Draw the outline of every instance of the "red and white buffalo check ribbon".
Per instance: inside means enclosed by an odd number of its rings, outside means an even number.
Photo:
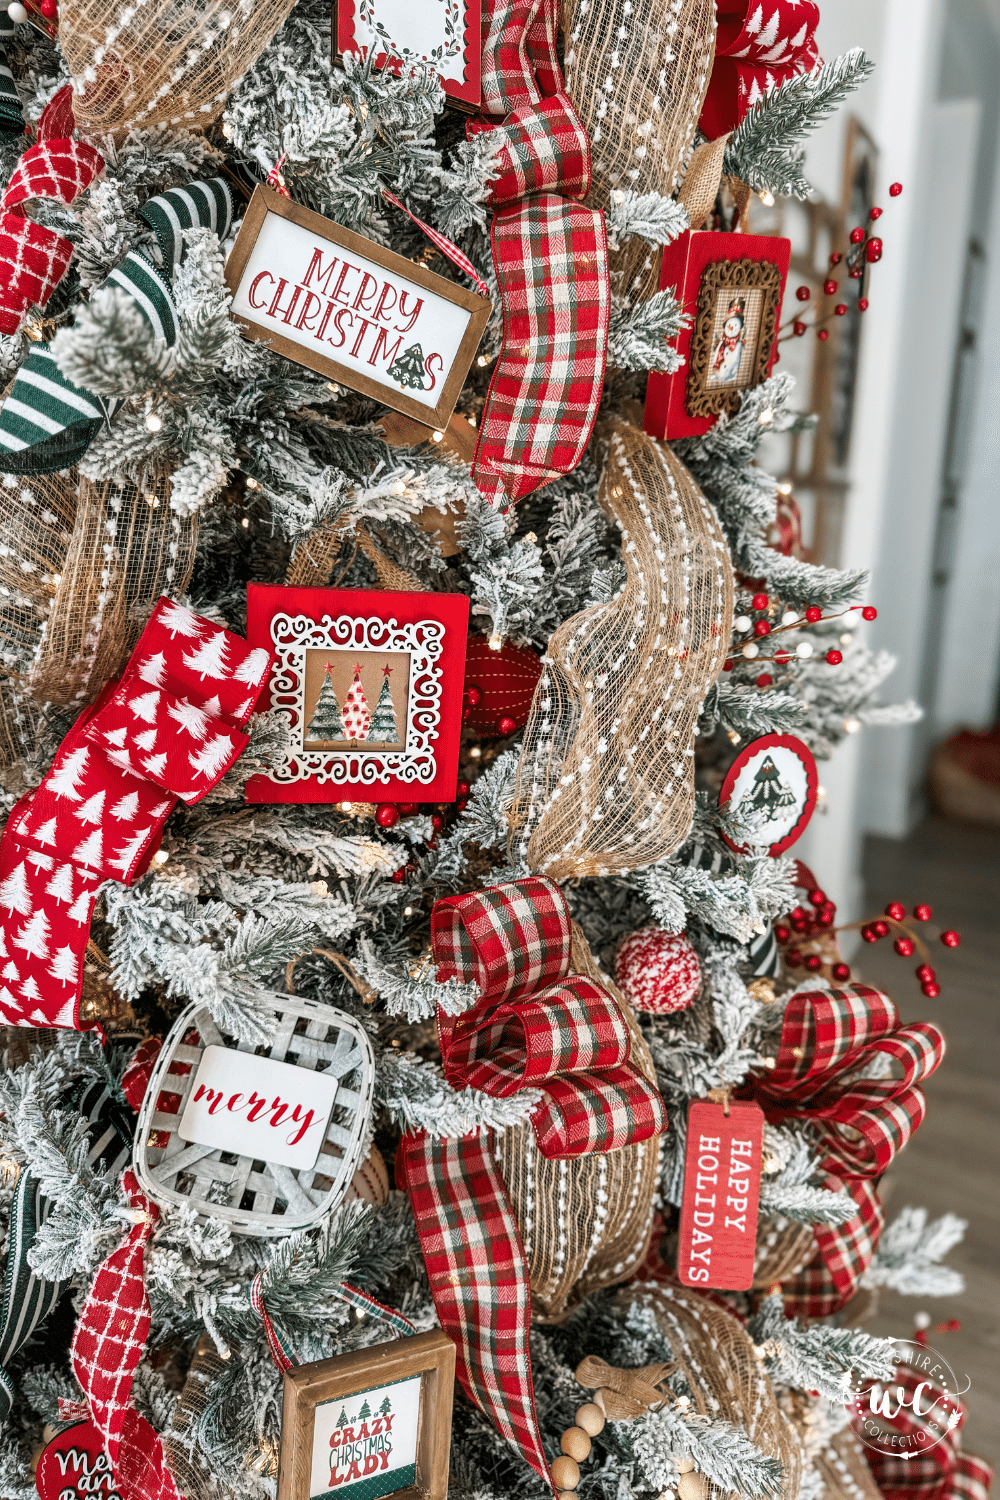
[[[773,1123],[791,1117],[809,1120],[819,1130],[824,1169],[832,1174],[828,1185],[835,1190],[844,1182],[858,1205],[858,1216],[839,1227],[817,1227],[814,1232],[820,1255],[797,1279],[785,1284],[785,1292],[807,1316],[823,1316],[838,1309],[849,1299],[873,1256],[882,1226],[882,1215],[873,1184],[925,1118],[926,1102],[919,1084],[937,1068],[945,1055],[945,1038],[933,1024],[920,1022],[902,1026],[893,1000],[873,987],[851,984],[840,990],[793,995],[785,1013],[776,1067],[752,1085],[752,1095]],[[863,1075],[881,1055],[896,1064],[896,1076],[871,1078]]]
[[[69,86],[57,93],[44,112],[39,125],[38,141],[20,157],[0,203],[0,333],[12,335],[19,330],[24,313],[32,306],[44,307],[64,274],[72,257],[73,245],[55,231],[26,217],[24,205],[32,198],[50,198],[69,206],[104,170],[103,158],[91,145],[65,137],[53,137],[53,130],[73,129]]]
[[[867,1443],[865,1456],[880,1491],[894,1500],[988,1500],[993,1471],[988,1461],[962,1451],[960,1434],[968,1412],[960,1398],[923,1370],[900,1364],[891,1380],[883,1383],[888,1399],[875,1402],[879,1409],[878,1424],[888,1437]],[[852,1425],[856,1430],[873,1427],[868,1384],[857,1399]]]
[[[160,842],[163,825],[179,798],[190,804],[205,796],[239,757],[249,740],[243,730],[270,669],[273,655],[164,597],[158,603],[120,680],[112,680],[76,721],[39,786],[15,805],[0,841],[0,1020],[4,1025],[78,1027],[83,957],[97,890],[107,879],[130,885],[145,872]]]
[[[479,490],[503,508],[574,468],[581,460],[596,419],[605,374],[610,303],[610,277],[603,215],[571,200],[585,198],[591,187],[590,143],[565,89],[557,54],[558,0],[487,0],[483,14],[483,95],[485,116],[469,124],[470,135],[489,129],[496,142],[498,175],[490,186],[490,203],[497,211],[491,231],[492,255],[504,313],[503,344],[485,403],[472,473]]]
[[[550,881],[534,878],[436,902],[432,916],[432,945],[439,978],[475,982],[480,998],[474,1009],[452,1018],[439,1011],[438,1024],[445,1075],[453,1086],[479,1089],[493,1097],[506,1097],[524,1088],[540,1088],[543,1098],[529,1117],[542,1155],[553,1159],[614,1150],[662,1134],[667,1119],[660,1096],[631,1061],[629,1027],[612,996],[583,976],[570,974],[572,924],[562,891]],[[402,1138],[402,1163],[439,1320],[457,1345],[457,1373],[464,1390],[541,1476],[551,1478],[535,1412],[529,1351],[530,1291],[524,1248],[488,1134],[441,1141],[422,1131]]]
[[[150,1327],[150,1306],[144,1280],[144,1255],[159,1215],[156,1206],[142,1194],[132,1170],[124,1172],[121,1185],[137,1219],[122,1245],[108,1257],[99,1268],[75,1329],[71,1350],[72,1368],[87,1398],[90,1417],[103,1436],[121,1500],[180,1500],[165,1460],[159,1436],[130,1402],[134,1375],[144,1351]]]

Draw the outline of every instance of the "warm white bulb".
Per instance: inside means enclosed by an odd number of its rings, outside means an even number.
[[[248,529],[250,523],[248,517],[243,517],[241,524],[244,529]]]
[[[775,200],[773,194],[769,191],[766,190],[758,195],[763,205],[767,207],[773,206]]]
[[[501,651],[503,644],[503,636],[495,631],[489,638],[488,643],[489,649],[496,651]]]
[[[846,646],[851,644],[853,639],[852,633],[848,632],[844,632],[839,637],[839,644]]]
[[[155,433],[160,431],[163,425],[162,420],[156,413],[150,412],[145,416],[145,425],[148,431]]]
[[[161,867],[169,860],[169,852],[161,848],[152,857],[152,863],[154,866]]]
[[[847,734],[855,734],[862,728],[860,720],[855,717],[848,717],[843,724],[843,728]]]
[[[758,417],[758,422],[762,425],[768,425],[772,423],[774,419],[774,410],[768,407],[762,410]]]
[[[439,443],[443,440],[444,434],[441,430],[435,430],[432,434],[432,439],[434,443]]]

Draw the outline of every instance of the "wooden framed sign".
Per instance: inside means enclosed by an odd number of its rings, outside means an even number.
[[[437,71],[449,100],[462,110],[475,111],[481,103],[481,0],[433,0],[415,5],[412,0],[335,0],[335,55],[338,61],[348,51],[363,56],[375,51],[375,67],[390,67],[396,74],[416,65],[432,65]]]
[[[284,1376],[283,1418],[277,1500],[377,1500],[388,1495],[403,1500],[444,1500],[447,1495],[456,1347],[442,1331],[436,1330],[290,1369]]]
[[[435,428],[446,428],[488,320],[491,302],[265,188],[256,187],[226,267],[226,281],[233,298],[233,312],[248,337],[268,344],[278,353]]]

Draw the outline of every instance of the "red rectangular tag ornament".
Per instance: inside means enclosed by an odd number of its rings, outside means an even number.
[[[678,1273],[681,1284],[728,1290],[749,1290],[753,1280],[763,1142],[764,1115],[758,1105],[750,1102],[730,1102],[728,1116],[723,1105],[700,1099],[689,1105],[685,1174],[678,1247]]]

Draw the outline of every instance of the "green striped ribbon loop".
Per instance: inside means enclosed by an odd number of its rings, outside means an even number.
[[[50,1204],[42,1193],[39,1180],[29,1171],[21,1170],[12,1200],[6,1267],[0,1314],[0,1429],[5,1425],[14,1404],[15,1388],[5,1367],[42,1321],[54,1308],[67,1282],[50,1282],[36,1276],[30,1269],[27,1258],[38,1231],[48,1215]]]
[[[0,14],[0,134],[14,136],[23,135],[25,127],[22,106],[7,59],[6,46],[15,36],[15,25],[4,9]]]
[[[177,334],[176,312],[169,280],[140,252],[130,251],[122,263],[112,271],[103,286],[118,286],[133,297],[140,312],[149,324],[155,337],[170,346],[176,342]]]
[[[201,227],[212,229],[221,239],[227,234],[233,218],[233,203],[230,188],[224,179],[220,177],[192,183],[149,199],[140,210],[140,217],[155,233],[165,273],[170,279],[184,254],[183,233],[186,229]]]

